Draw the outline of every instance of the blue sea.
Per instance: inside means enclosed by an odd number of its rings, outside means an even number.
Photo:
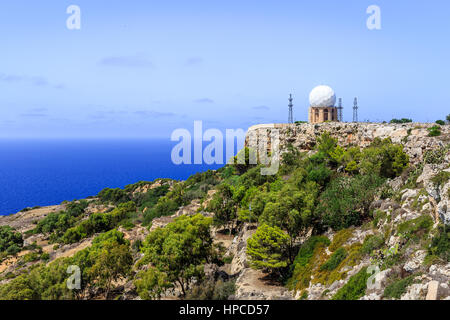
[[[120,187],[140,181],[151,181],[157,178],[170,178],[178,180],[185,180],[192,174],[210,169],[217,169],[224,165],[184,165],[174,165],[171,160],[171,151],[176,142],[162,140],[0,140],[0,215],[5,215],[17,212],[27,207],[52,205],[60,203],[65,200],[80,199],[95,195],[105,187],[113,188]]]

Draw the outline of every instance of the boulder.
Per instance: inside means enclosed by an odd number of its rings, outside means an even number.
[[[422,265],[427,253],[425,250],[419,250],[414,253],[414,254],[405,264],[403,268],[404,268],[405,271],[410,272],[414,272],[419,269]]]
[[[417,190],[411,189],[406,189],[402,195],[401,199],[402,201],[403,202],[409,199],[413,198],[417,196]]]
[[[438,298],[439,282],[433,280],[428,283],[428,289],[426,297],[426,300],[437,300]]]
[[[438,204],[437,209],[437,211],[440,218],[443,223],[447,225],[450,225],[450,201],[448,200],[443,200]]]

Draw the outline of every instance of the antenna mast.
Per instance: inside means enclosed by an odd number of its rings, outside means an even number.
[[[358,102],[356,96],[354,100],[353,113],[353,122],[358,122]]]
[[[343,114],[342,110],[343,110],[342,102],[342,98],[339,98],[338,106],[337,110],[338,108],[338,120],[339,122],[343,122]]]
[[[293,118],[293,103],[292,103],[293,101],[292,94],[290,94],[289,101],[289,106],[288,104],[289,109],[288,122],[289,124],[293,124],[294,123]]]

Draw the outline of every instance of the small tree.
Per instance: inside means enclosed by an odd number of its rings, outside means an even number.
[[[448,122],[450,125],[450,115],[449,113],[446,117],[447,124]]]
[[[15,232],[14,229],[9,226],[0,226],[0,253],[4,251],[8,254],[15,254],[20,251],[23,245],[23,243],[22,234],[19,232]]]
[[[316,149],[319,152],[325,154],[328,158],[334,152],[337,146],[337,140],[331,137],[330,133],[328,132],[324,132],[321,136],[317,138],[317,142]]]
[[[272,227],[265,224],[260,226],[252,237],[247,240],[247,253],[250,258],[252,267],[258,269],[270,270],[273,273],[277,272],[279,273],[282,269],[287,267],[289,263],[288,252],[289,240],[289,236],[278,227]]]
[[[134,283],[136,287],[137,292],[141,298],[145,300],[149,300],[160,299],[167,289],[174,287],[168,280],[167,274],[159,271],[155,268],[151,267],[147,270],[138,273],[137,278]]]
[[[150,263],[157,270],[166,277],[163,282],[178,283],[184,296],[189,288],[193,280],[198,280],[202,278],[204,274],[204,264],[212,261],[215,257],[215,252],[212,239],[210,234],[211,218],[206,218],[200,214],[192,216],[181,216],[174,221],[163,228],[158,228],[150,233],[145,242],[143,249],[145,256],[139,263]],[[159,286],[159,280],[150,279],[150,283],[155,283]],[[157,289],[151,285],[152,293]]]
[[[91,280],[96,286],[105,290],[105,299],[107,299],[113,282],[125,277],[130,272],[133,261],[129,246],[129,241],[124,239],[123,234],[116,230],[113,230],[101,235],[94,239],[93,244],[89,251],[88,258],[91,265],[87,271]]]
[[[233,195],[233,187],[227,184],[223,184],[218,187],[217,191],[214,195],[208,206],[208,211],[214,212],[213,223],[217,226],[225,227],[229,226],[230,235],[234,227],[234,222],[237,217],[237,204],[234,200]]]
[[[389,137],[383,140],[376,138],[371,145],[362,151],[361,161],[359,165],[361,174],[367,175],[374,173],[382,177],[389,178],[394,178],[400,175],[409,164],[409,156],[404,151],[402,146],[397,144],[393,144]]]

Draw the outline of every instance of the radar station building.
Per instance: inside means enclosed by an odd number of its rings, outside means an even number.
[[[324,85],[320,85],[313,89],[310,94],[309,99],[310,104],[308,117],[309,123],[315,124],[316,123],[320,123],[328,121],[342,121],[339,113],[341,113],[341,105],[338,107],[335,106],[336,102],[336,96],[334,90],[328,86]]]

